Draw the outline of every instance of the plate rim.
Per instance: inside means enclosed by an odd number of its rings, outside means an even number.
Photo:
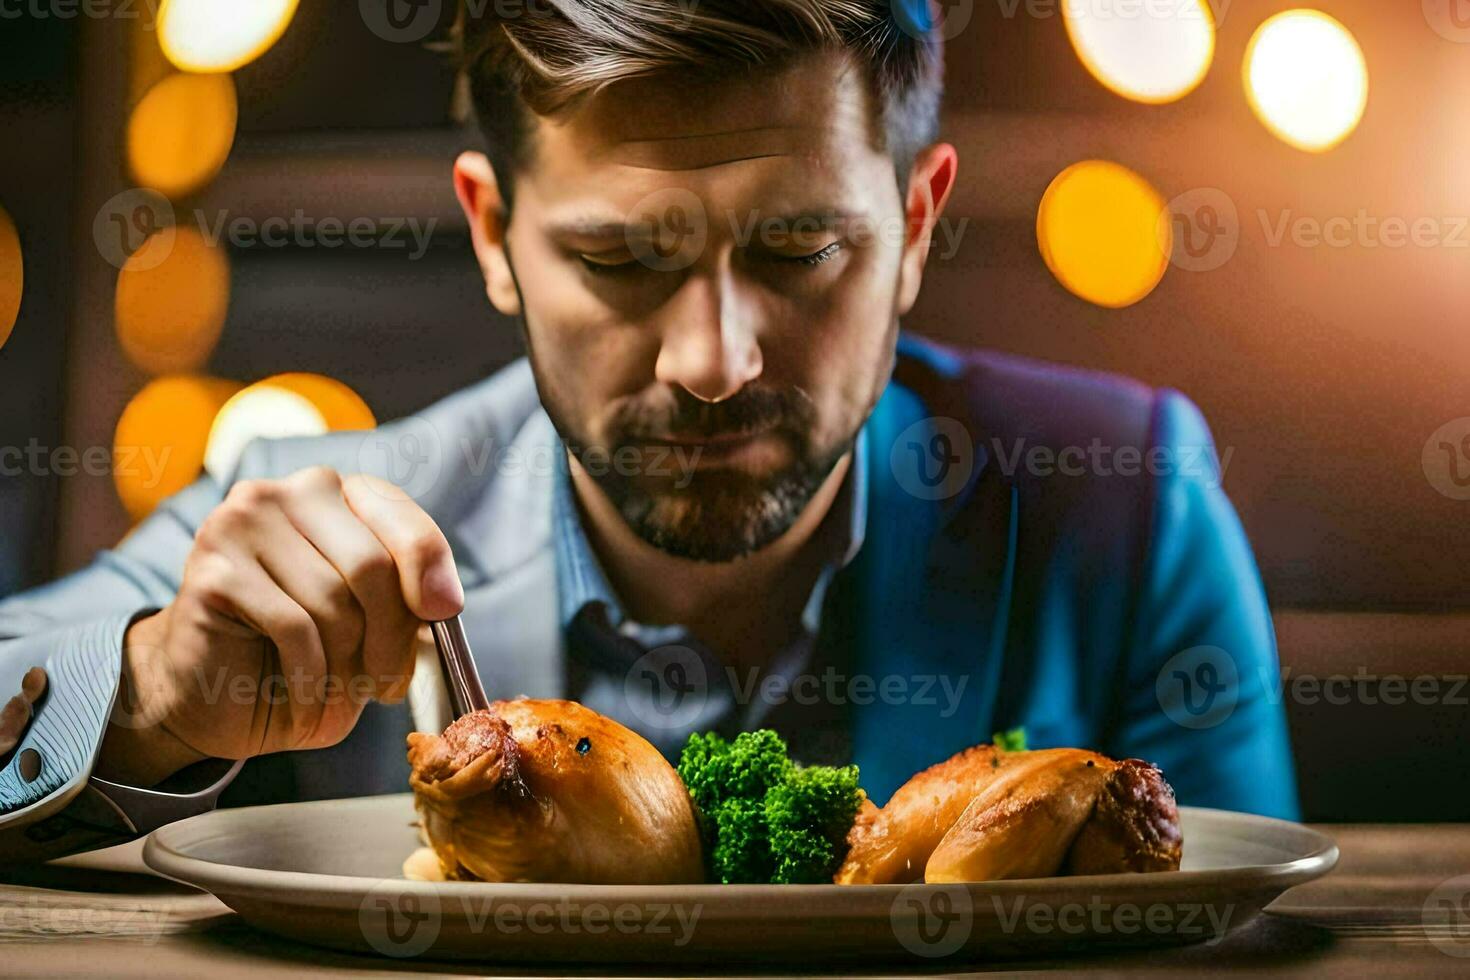
[[[1257,826],[1266,823],[1302,836],[1316,846],[1309,852],[1285,862],[1210,869],[1066,876],[928,885],[924,883],[843,885],[833,884],[583,884],[572,882],[501,882],[417,881],[401,878],[260,869],[190,856],[168,842],[170,837],[222,815],[286,807],[313,807],[362,800],[386,800],[411,794],[390,794],[382,796],[296,802],[210,811],[154,830],[143,843],[142,860],[153,872],[213,893],[252,898],[273,898],[288,889],[302,905],[309,896],[358,896],[389,883],[403,895],[484,896],[487,887],[495,889],[504,900],[535,900],[552,890],[560,895],[570,890],[585,901],[629,899],[634,893],[656,901],[659,897],[689,899],[689,889],[709,890],[709,895],[736,901],[778,894],[818,899],[837,894],[859,897],[889,896],[912,887],[981,889],[1000,894],[1029,894],[1054,889],[1074,890],[1081,885],[1100,891],[1122,886],[1136,892],[1171,891],[1196,883],[1217,891],[1281,891],[1328,874],[1337,864],[1340,850],[1332,836],[1304,824],[1279,818],[1213,808],[1180,806],[1181,812],[1204,814],[1211,819]]]

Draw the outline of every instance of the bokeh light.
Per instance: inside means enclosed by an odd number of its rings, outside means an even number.
[[[286,30],[297,8],[297,0],[164,0],[157,14],[158,42],[164,53],[175,66],[187,72],[231,72],[249,63],[269,49]]]
[[[134,396],[120,417],[115,431],[113,474],[118,496],[134,522],[143,519],[164,499],[190,485],[201,473],[210,428],[218,410],[242,387],[236,382],[198,376],[170,376],[153,380]]]
[[[1273,16],[1258,28],[1247,49],[1244,64],[1245,92],[1255,112],[1269,130],[1290,145],[1309,152],[1326,152],[1344,140],[1358,126],[1367,105],[1369,78],[1363,53],[1352,33],[1337,20],[1318,10],[1294,9]]]
[[[129,259],[118,276],[115,298],[116,331],[120,344],[132,363],[152,374],[188,373],[202,368],[219,340],[226,317],[230,293],[230,268],[226,250],[207,242],[201,233],[191,227],[177,227],[172,234],[153,234]]]
[[[238,393],[219,410],[209,434],[204,460],[205,470],[220,483],[229,481],[246,447],[257,438],[275,439],[296,436],[313,436],[325,434],[329,429],[323,414],[305,397],[284,388],[257,383]]]
[[[232,148],[236,130],[238,107],[234,82],[229,74],[197,74],[181,73],[168,76],[151,88],[133,109],[127,127],[127,151],[130,173],[137,184],[176,199],[193,193],[211,181],[224,164]]]
[[[11,218],[4,208],[0,206],[0,347],[4,346],[11,336],[18,317],[24,288],[24,262],[18,232]]]
[[[1037,235],[1042,257],[1057,280],[1072,293],[1099,306],[1114,308],[1128,307],[1146,297],[1163,278],[1172,244],[1165,222],[1161,242],[1160,217],[1166,206],[1164,199],[1144,178],[1125,167],[1109,161],[1089,160],[1069,166],[1048,186],[1038,210]]]
[[[1120,96],[1143,103],[1158,104],[1178,100],[1197,87],[1209,71],[1215,53],[1216,27],[1213,13],[1205,0],[1153,0],[1126,13],[1116,0],[1070,0],[1062,5],[1067,33],[1081,62],[1102,85]]]
[[[307,373],[288,373],[267,378],[239,392],[219,411],[209,436],[204,465],[207,471],[221,481],[229,479],[246,447],[254,439],[320,435],[328,432],[372,429],[376,424],[374,414],[366,403],[349,386],[325,376]]]
[[[376,418],[370,407],[353,389],[338,380],[317,374],[298,372],[277,375],[264,380],[261,384],[273,386],[293,392],[308,400],[321,414],[329,431],[367,430],[376,427]]]

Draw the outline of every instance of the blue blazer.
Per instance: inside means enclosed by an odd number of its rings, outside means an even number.
[[[1298,808],[1270,614],[1252,552],[1221,484],[1221,466],[1208,427],[1195,406],[1182,395],[1118,378],[982,351],[957,351],[908,337],[901,340],[895,376],[868,424],[869,523],[863,549],[834,586],[852,649],[868,674],[965,678],[960,710],[944,714],[931,705],[877,702],[855,713],[855,757],[870,795],[881,801],[916,770],[998,731],[1024,725],[1030,747],[1077,746],[1158,763],[1184,803],[1295,818]]]

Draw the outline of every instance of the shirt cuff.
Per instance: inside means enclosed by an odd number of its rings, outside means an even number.
[[[48,689],[37,708],[31,727],[0,774],[0,813],[7,821],[46,815],[81,790],[95,762],[118,689],[124,635],[136,614],[111,616],[85,624],[4,642],[5,660],[45,665]]]

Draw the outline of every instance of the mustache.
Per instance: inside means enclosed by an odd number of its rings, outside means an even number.
[[[674,437],[695,438],[736,437],[779,429],[798,434],[808,432],[816,415],[816,406],[806,391],[794,386],[748,385],[726,400],[712,403],[697,398],[682,388],[668,389],[668,397],[657,402],[632,402],[618,410],[611,421],[610,432],[615,443],[667,440]]]

